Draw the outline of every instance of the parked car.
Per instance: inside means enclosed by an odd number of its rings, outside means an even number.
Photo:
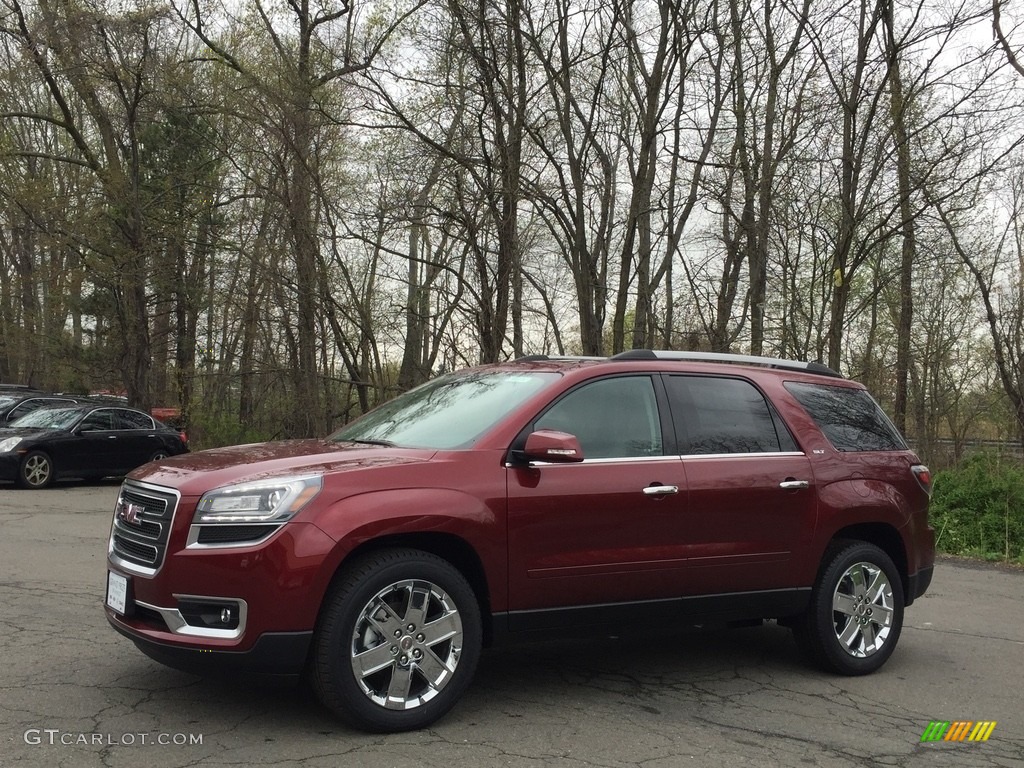
[[[42,408],[65,406],[71,406],[83,401],[87,398],[64,395],[57,395],[21,387],[4,388],[0,388],[0,427],[8,426],[15,421],[37,409]]]
[[[816,664],[843,675],[864,675],[880,668],[897,647],[905,608],[926,592],[933,572],[934,534],[927,521],[931,476],[865,389],[820,364],[739,356],[639,350],[600,360],[531,358],[442,376],[380,407],[325,439],[261,444],[205,451],[146,466],[127,476],[116,503],[108,546],[106,614],[110,624],[155,660],[192,671],[241,668],[264,673],[309,674],[324,705],[364,730],[396,731],[425,727],[452,708],[469,684],[483,646],[520,638],[668,629],[683,624],[776,619],[794,629],[799,644]]]
[[[77,404],[63,407],[40,407],[0,430],[0,480],[13,481],[26,488],[45,488],[56,479],[70,477],[93,479],[114,475],[123,475],[142,464],[186,452],[188,448],[186,435],[162,424],[143,412],[134,409],[96,404]]]

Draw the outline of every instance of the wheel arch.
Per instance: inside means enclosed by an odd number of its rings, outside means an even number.
[[[474,593],[480,609],[484,646],[490,646],[493,640],[494,630],[491,612],[489,587],[485,570],[478,554],[469,542],[454,534],[442,532],[411,532],[385,535],[363,542],[346,555],[336,569],[332,578],[332,585],[344,571],[347,565],[360,557],[373,552],[387,549],[408,548],[420,550],[437,556],[453,565],[468,582]]]
[[[837,531],[826,546],[826,552],[838,541],[844,540],[851,541],[861,541],[875,545],[886,553],[898,570],[904,594],[904,605],[910,605],[913,601],[913,597],[909,588],[909,577],[907,552],[905,544],[898,530],[891,525],[879,522],[873,523],[860,523],[847,526]]]

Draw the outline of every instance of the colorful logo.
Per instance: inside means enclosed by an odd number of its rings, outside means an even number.
[[[997,725],[997,721],[931,721],[924,731],[921,737],[921,742],[936,742],[940,741],[955,742],[971,741],[976,742],[987,741]]]

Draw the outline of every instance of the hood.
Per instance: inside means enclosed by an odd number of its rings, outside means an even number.
[[[310,439],[239,445],[184,454],[143,466],[129,474],[127,478],[177,489],[183,495],[199,495],[209,490],[233,484],[289,475],[321,473],[325,475],[370,468],[422,462],[427,460],[436,452],[432,450],[407,449]]]

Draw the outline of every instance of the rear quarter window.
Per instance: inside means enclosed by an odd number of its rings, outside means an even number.
[[[907,449],[907,445],[893,424],[867,391],[860,389],[794,382],[786,382],[785,387],[809,413],[836,450],[845,452],[884,451],[901,451]]]

